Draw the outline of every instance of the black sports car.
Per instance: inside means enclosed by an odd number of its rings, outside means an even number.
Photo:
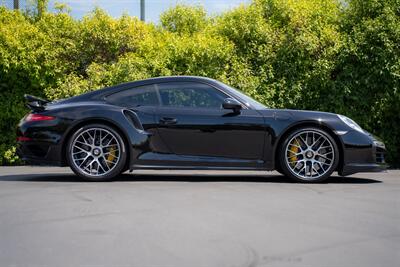
[[[302,182],[324,181],[336,170],[341,176],[355,173],[380,171],[385,168],[384,156],[385,148],[384,144],[365,131],[352,120],[344,116],[325,112],[270,109],[237,90],[215,80],[202,77],[176,76],[155,78],[127,83],[52,102],[31,96],[25,96],[32,111],[21,120],[17,130],[18,154],[22,159],[31,163],[64,166],[69,165],[78,176],[91,181],[109,180],[129,169],[209,169],[276,170],[289,177]]]

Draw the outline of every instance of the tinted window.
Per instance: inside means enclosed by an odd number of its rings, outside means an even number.
[[[124,90],[120,92],[113,94],[107,97],[107,102],[118,105],[126,107],[149,106],[155,106],[159,105],[158,97],[154,85],[143,86]]]
[[[224,99],[229,97],[218,90],[210,86],[203,84],[199,83],[177,82],[173,83],[162,83],[158,84],[158,87],[162,105],[166,106],[181,107],[204,108],[221,108]]]

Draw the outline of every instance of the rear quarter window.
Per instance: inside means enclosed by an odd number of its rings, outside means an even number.
[[[160,102],[154,85],[145,85],[147,86],[142,86],[128,89],[115,93],[106,97],[106,102],[116,105],[131,108],[129,107],[146,106],[159,106]]]

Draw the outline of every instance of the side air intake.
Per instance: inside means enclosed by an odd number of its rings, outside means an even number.
[[[140,130],[144,130],[144,129],[140,120],[137,115],[133,112],[129,110],[124,110],[123,112],[126,117],[136,129]]]

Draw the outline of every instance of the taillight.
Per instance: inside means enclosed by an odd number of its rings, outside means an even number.
[[[15,139],[20,142],[31,141],[32,139],[28,137],[20,136]]]
[[[53,120],[56,118],[52,116],[48,116],[37,114],[29,114],[25,119],[25,121],[29,122],[32,121],[46,121]]]

